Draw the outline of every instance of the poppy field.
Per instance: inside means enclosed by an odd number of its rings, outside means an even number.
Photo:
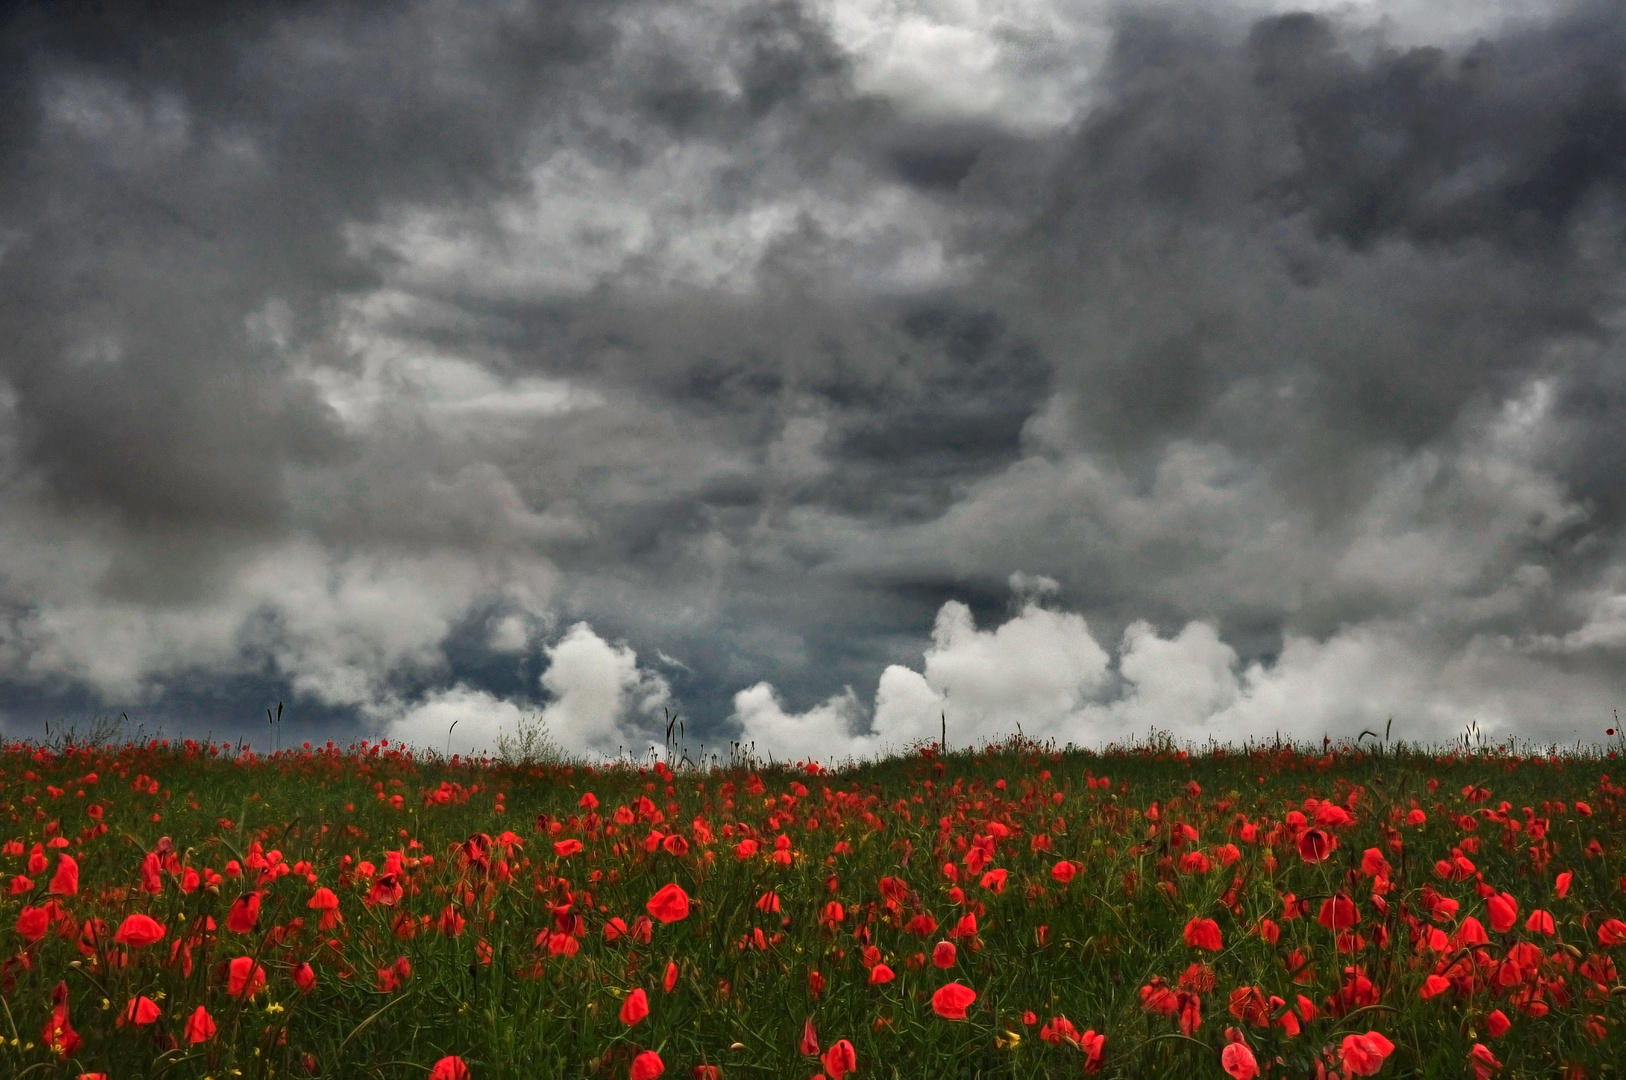
[[[157,740],[98,746],[12,744],[0,752],[0,870],[0,1075],[78,1080],[310,1077],[449,1080],[545,1077],[669,1078],[1018,1077],[1614,1077],[1625,1062],[1626,796],[1614,751],[1537,755],[1508,750],[1274,746],[1190,753],[1164,740],[1095,753],[1017,741],[944,755],[936,747],[831,771],[814,764],[671,770],[661,763],[512,765],[423,754],[381,742],[257,754],[239,746]]]

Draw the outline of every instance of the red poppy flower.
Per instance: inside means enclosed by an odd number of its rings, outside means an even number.
[[[1212,990],[1217,982],[1216,974],[1212,968],[1200,962],[1193,962],[1178,977],[1179,986],[1183,989],[1198,993],[1205,993]]]
[[[294,966],[292,973],[293,980],[302,992],[309,993],[316,987],[317,977],[313,968],[309,963],[302,962]]]
[[[952,942],[940,941],[934,947],[932,954],[932,961],[934,965],[942,969],[946,969],[955,965],[957,952],[955,946]]]
[[[1041,1029],[1039,1037],[1044,1042],[1054,1045],[1059,1045],[1065,1042],[1076,1045],[1079,1033],[1070,1020],[1065,1017],[1052,1017]]]
[[[805,1056],[818,1056],[820,1049],[812,1019],[808,1017],[804,1023],[804,1028],[798,1046],[799,1052]]]
[[[669,961],[663,980],[663,988],[665,992],[669,994],[674,990],[680,974],[680,970],[678,966],[675,962]]]
[[[75,860],[70,855],[60,854],[56,871],[48,884],[47,893],[53,895],[76,895],[79,887],[79,869]]]
[[[1104,1055],[1104,1046],[1106,1038],[1103,1034],[1099,1034],[1092,1029],[1087,1031],[1079,1037],[1078,1044],[1085,1054],[1084,1073],[1095,1073],[1101,1071]]]
[[[1221,1064],[1227,1074],[1235,1080],[1252,1080],[1259,1075],[1259,1069],[1254,1054],[1246,1044],[1240,1041],[1234,1041],[1227,1044],[1221,1054]]]
[[[1429,1000],[1450,989],[1452,983],[1447,979],[1437,974],[1430,974],[1426,978],[1420,990],[1420,997],[1424,1000]]]
[[[1182,991],[1176,995],[1176,1002],[1182,1034],[1189,1037],[1201,1026],[1201,1000],[1199,994]]]
[[[1373,1076],[1379,1072],[1387,1057],[1394,1051],[1394,1044],[1379,1032],[1369,1031],[1364,1034],[1350,1034],[1343,1039],[1340,1050],[1342,1063],[1349,1076]]]
[[[1534,933],[1539,933],[1550,936],[1556,934],[1556,926],[1551,913],[1541,909],[1535,909],[1530,915],[1524,924],[1526,929]]]
[[[694,1066],[693,1075],[693,1080],[723,1080],[723,1075],[719,1066],[708,1064]]]
[[[1493,1038],[1499,1038],[1511,1029],[1511,1022],[1508,1018],[1500,1009],[1496,1009],[1486,1017],[1486,1026],[1489,1033]]]
[[[189,1017],[185,1026],[185,1036],[188,1043],[195,1044],[209,1040],[217,1033],[217,1025],[204,1006],[199,1005]]]
[[[54,1051],[64,1060],[70,1057],[82,1045],[83,1040],[74,1030],[69,1019],[69,988],[65,982],[59,981],[53,992],[53,1011],[42,1032],[42,1041],[47,1049]]]
[[[226,928],[233,933],[250,933],[255,927],[259,918],[261,892],[256,891],[240,895],[231,905],[226,922]]]
[[[877,963],[870,968],[869,985],[881,985],[893,981],[895,977],[894,971],[887,965],[883,963]]]
[[[1358,965],[1343,968],[1344,982],[1338,991],[1328,999],[1328,1010],[1334,1015],[1340,1015],[1351,1010],[1377,1004],[1380,996],[1379,989]]]
[[[555,855],[562,858],[575,854],[583,850],[584,845],[578,840],[574,838],[556,842],[553,846]]]
[[[241,956],[231,960],[228,965],[228,993],[235,997],[253,997],[264,987],[266,976],[263,968],[249,956]]]
[[[956,983],[950,983],[938,989],[933,995],[932,1000],[933,1009],[940,1017],[950,1020],[962,1020],[966,1018],[966,1010],[976,999],[976,993],[966,986]]]
[[[633,1060],[629,1075],[629,1080],[653,1080],[664,1072],[664,1063],[657,1053],[653,1051],[645,1051],[638,1054]]]
[[[1063,884],[1069,883],[1076,876],[1077,868],[1071,861],[1063,860],[1058,862],[1052,867],[1051,875],[1054,880]]]
[[[1391,876],[1391,867],[1379,848],[1368,848],[1363,854],[1361,866],[1363,874],[1368,877],[1382,877],[1387,878]]]
[[[1302,834],[1298,842],[1298,850],[1305,863],[1314,864],[1322,862],[1337,846],[1336,838],[1320,829],[1311,827]]]
[[[1183,936],[1186,943],[1192,947],[1213,951],[1217,951],[1222,948],[1221,933],[1217,924],[1214,920],[1206,918],[1193,918],[1185,926]]]
[[[136,947],[142,947],[156,943],[163,938],[166,932],[164,927],[148,915],[137,913],[126,918],[114,936],[115,942]]]
[[[404,896],[404,887],[400,882],[398,874],[388,872],[381,875],[374,881],[364,902],[369,906],[394,906]]]
[[[446,1056],[439,1060],[430,1071],[427,1080],[470,1080],[471,1073],[461,1058],[456,1056]]]
[[[1493,930],[1499,933],[1505,933],[1512,929],[1517,919],[1518,907],[1516,899],[1505,893],[1490,896],[1486,901]]]
[[[17,931],[26,941],[35,942],[41,940],[49,928],[51,919],[49,909],[42,907],[24,906],[19,914],[16,924]]]
[[[1269,1021],[1269,1007],[1261,989],[1256,986],[1245,986],[1235,990],[1229,995],[1228,1010],[1231,1015],[1245,1023],[1256,1026],[1267,1026]]]
[[[1172,1016],[1178,1007],[1178,1000],[1174,991],[1158,977],[1154,977],[1151,983],[1143,986],[1139,992],[1144,1010],[1166,1017]]]
[[[1474,1072],[1476,1080],[1488,1080],[1502,1069],[1502,1064],[1486,1046],[1476,1043],[1469,1054],[1469,1062]]]
[[[130,1000],[121,1018],[121,1022],[129,1022],[139,1026],[143,1026],[153,1023],[162,1015],[159,1006],[149,997],[143,995]]]
[[[1568,871],[1558,873],[1555,883],[1556,894],[1561,899],[1566,897],[1573,879],[1573,873]]]
[[[1336,931],[1355,927],[1360,921],[1359,911],[1353,901],[1346,896],[1341,894],[1324,900],[1317,917],[1317,922],[1328,929]]]
[[[664,924],[684,919],[690,914],[690,899],[678,884],[673,883],[662,887],[648,902],[646,907],[650,915]]]
[[[856,1055],[854,1047],[850,1041],[843,1039],[827,1049],[820,1060],[830,1080],[841,1080],[848,1073],[856,1070]]]
[[[914,916],[905,924],[904,929],[906,933],[924,937],[929,936],[937,931],[938,924],[935,918],[929,913],[921,913]]]
[[[619,1018],[624,1025],[633,1026],[645,1019],[649,1014],[649,1009],[646,992],[641,988],[633,990],[624,1000],[619,1013]]]
[[[1626,923],[1617,918],[1610,918],[1599,926],[1597,937],[1601,947],[1612,947],[1626,943]]]

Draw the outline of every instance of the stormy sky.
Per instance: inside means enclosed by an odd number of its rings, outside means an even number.
[[[1445,741],[1465,730],[1562,744],[1600,739],[1626,687],[1626,16],[1620,4],[1403,0],[1312,5],[1010,0],[750,0],[212,4],[8,4],[0,28],[0,727],[13,736],[118,712],[166,734],[271,739],[262,710],[286,702],[281,741],[382,736],[466,751],[539,714],[566,749],[592,755],[646,747],[679,714],[691,745],[743,740],[782,757],[864,755],[936,738],[942,716],[958,745],[1015,731],[1092,745],[1163,729],[1184,740],[1349,737],[1393,719],[1396,738]]]

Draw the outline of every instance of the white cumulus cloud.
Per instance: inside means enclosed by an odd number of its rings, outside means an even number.
[[[539,716],[549,736],[564,752],[592,757],[615,756],[621,749],[637,753],[645,748],[661,709],[672,700],[669,685],[660,674],[641,668],[631,646],[604,641],[586,622],[578,622],[555,644],[543,650],[549,662],[538,683],[550,698],[544,703],[504,698],[460,683],[450,689],[433,691],[415,703],[400,702],[373,712],[390,714],[386,736],[412,745],[463,753],[495,751],[500,736],[517,734],[523,721]]]
[[[636,652],[629,646],[609,644],[584,622],[573,625],[559,643],[545,650],[551,663],[541,678],[541,684],[554,698],[542,715],[552,735],[568,750],[613,755],[623,746],[635,753],[644,748],[637,744],[649,722],[670,699],[670,688],[662,675],[639,668]]]
[[[993,630],[978,630],[967,606],[951,600],[938,613],[922,674],[900,665],[889,666],[880,677],[871,730],[853,730],[861,721],[861,707],[850,689],[801,715],[785,713],[770,683],[761,683],[735,696],[735,718],[743,728],[742,740],[776,756],[821,758],[865,756],[925,739],[936,740],[945,717],[957,745],[1017,730],[1040,737],[1059,733],[1108,682],[1109,658],[1078,614],[1051,611],[1029,602],[1017,616]]]
[[[1442,645],[1426,624],[1385,619],[1347,626],[1323,639],[1288,632],[1276,658],[1244,665],[1213,623],[1196,619],[1168,638],[1145,620],[1128,625],[1116,649],[1116,667],[1078,614],[1047,610],[1032,601],[997,629],[978,630],[966,605],[951,601],[940,609],[922,673],[896,664],[885,669],[868,714],[850,688],[803,713],[787,712],[772,685],[764,681],[734,696],[734,719],[760,755],[828,761],[890,753],[917,742],[936,742],[945,719],[950,747],[979,744],[1017,734],[1089,746],[1135,741],[1156,728],[1187,744],[1214,740],[1235,745],[1274,738],[1355,740],[1363,730],[1382,732],[1393,717],[1393,738],[1429,742],[1472,725],[1493,741],[1512,735],[1544,745],[1592,736],[1595,719],[1610,715],[1612,684],[1606,673],[1556,672],[1529,655],[1530,647],[1507,638],[1479,634],[1460,647]]]
[[[499,698],[484,690],[469,687],[461,683],[449,689],[432,692],[421,701],[409,707],[389,725],[387,738],[410,745],[453,753],[474,754],[495,752],[501,734],[516,732],[527,716],[534,714],[515,702]]]

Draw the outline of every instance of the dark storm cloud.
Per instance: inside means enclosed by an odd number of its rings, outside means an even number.
[[[1086,376],[1104,379],[1103,408],[1133,410],[1105,424],[1116,438],[1155,438],[1166,425],[1184,431],[1244,379],[1279,376],[1300,365],[1334,424],[1416,445],[1442,434],[1471,396],[1500,391],[1531,368],[1533,351],[1556,336],[1591,332],[1610,266],[1590,266],[1572,250],[1578,215],[1611,212],[1622,190],[1617,150],[1623,135],[1619,50],[1607,46],[1617,27],[1572,26],[1476,48],[1460,58],[1430,48],[1381,53],[1362,63],[1353,58],[1324,19],[1296,14],[1257,23],[1244,42],[1225,42],[1222,31],[1133,18],[1121,28],[1107,80],[1116,92],[1082,131],[1039,226],[1055,292],[1121,319],[1136,308],[1168,316],[1111,342],[1119,351]],[[1255,265],[1210,265],[1214,230],[1259,258]],[[1388,343],[1346,333],[1372,314],[1400,322]],[[1557,63],[1555,41],[1603,42],[1576,53],[1557,87],[1545,81]],[[1405,244],[1382,280],[1361,280],[1385,259],[1379,247]],[[1350,309],[1342,318],[1306,308],[1328,294]],[[1407,275],[1407,290],[1393,289],[1395,273]]]
[[[6,118],[14,172],[5,215],[16,234],[0,267],[8,346],[1,371],[18,393],[25,465],[40,469],[59,501],[112,510],[133,529],[265,532],[287,523],[282,473],[291,462],[321,464],[347,452],[328,409],[305,388],[289,382],[273,350],[244,331],[244,318],[274,297],[290,306],[293,334],[336,294],[377,281],[375,269],[348,254],[341,227],[398,201],[480,201],[519,184],[527,137],[567,72],[609,46],[608,5],[545,5],[515,13],[385,12],[367,5],[274,7],[229,14],[206,6],[132,5],[13,7],[4,35],[22,62],[12,70],[21,90]],[[114,589],[141,588],[114,575]]]
[[[1047,71],[1096,63],[1040,49],[969,89],[943,81],[935,110],[876,75],[876,53],[806,6],[776,2],[710,7],[606,4],[14,7],[0,38],[0,514],[0,707],[15,721],[86,703],[139,704],[190,728],[211,707],[283,697],[336,730],[374,724],[420,736],[540,708],[594,749],[632,738],[667,706],[711,738],[867,723],[899,739],[940,700],[975,702],[990,733],[1049,675],[1002,676],[1046,649],[1085,674],[1057,690],[1068,723],[1104,733],[1167,716],[1261,731],[1312,686],[1375,711],[1410,693],[1430,733],[1472,712],[1513,724],[1539,686],[1582,711],[1621,687],[1620,313],[1626,146],[1626,19],[1610,4],[1572,7],[1466,47],[1400,47],[1336,19],[1122,6],[1073,123],[1010,119]],[[1006,49],[1022,35],[991,25],[977,31]],[[1031,604],[1086,614],[1091,630]],[[1329,704],[1305,723],[1351,720]]]
[[[1291,14],[1242,27],[1132,15],[1120,26],[1104,82],[1111,92],[1075,138],[1048,197],[1016,256],[1042,291],[1048,350],[1074,396],[1085,441],[1102,448],[1154,448],[1170,437],[1210,438],[1271,463],[1280,480],[1331,517],[1355,508],[1373,453],[1414,450],[1450,437],[1468,407],[1514,394],[1529,378],[1550,373],[1566,386],[1596,384],[1597,376],[1547,355],[1554,341],[1609,339],[1599,320],[1618,299],[1618,257],[1605,254],[1620,231],[1622,94],[1618,15],[1601,6],[1454,56],[1435,48],[1379,49],[1364,58],[1322,17]]]

